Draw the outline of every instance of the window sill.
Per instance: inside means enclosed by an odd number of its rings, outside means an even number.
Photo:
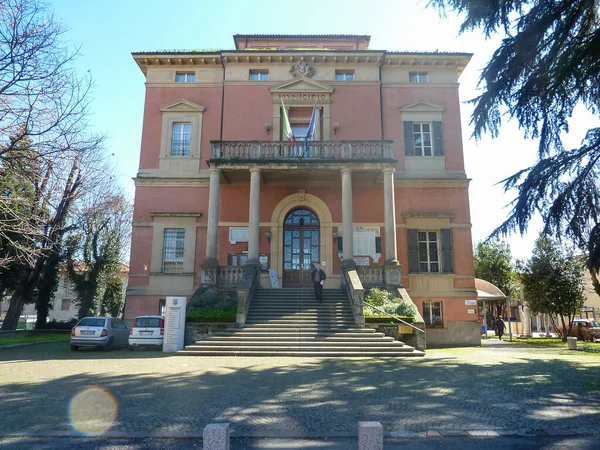
[[[156,272],[150,272],[150,274],[148,275],[155,276],[194,276],[196,272],[184,272],[174,273]]]

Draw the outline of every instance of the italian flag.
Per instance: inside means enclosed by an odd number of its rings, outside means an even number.
[[[292,147],[296,146],[295,145],[295,138],[292,131],[287,114],[283,101],[281,98],[282,106],[283,128],[284,133],[291,142]]]

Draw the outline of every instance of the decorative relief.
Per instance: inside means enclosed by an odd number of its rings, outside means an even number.
[[[303,76],[302,77],[312,78],[315,73],[315,69],[311,66],[307,64],[303,61],[291,66],[289,73],[295,77]]]

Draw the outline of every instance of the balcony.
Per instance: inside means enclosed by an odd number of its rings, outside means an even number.
[[[295,164],[318,163],[395,163],[393,147],[393,141],[362,141],[357,140],[345,141],[319,141],[309,142],[307,146],[303,141],[297,141],[295,147],[288,141],[211,141],[211,164],[234,163],[290,163]]]

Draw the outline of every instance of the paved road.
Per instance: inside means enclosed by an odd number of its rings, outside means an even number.
[[[405,440],[387,439],[383,442],[385,450],[479,450],[486,448],[497,450],[564,450],[568,449],[587,450],[594,450],[598,448],[597,437],[586,436],[582,437],[538,437],[534,438],[520,437],[478,438],[438,438]],[[202,440],[163,438],[115,439],[97,438],[0,438],[0,447],[4,450],[124,450],[198,450],[202,448]],[[356,449],[358,445],[356,438],[314,439],[259,439],[237,438],[231,440],[231,450],[277,450],[290,449],[313,450],[341,450]]]
[[[356,435],[356,423],[361,420],[380,420],[388,437],[439,439],[456,436],[579,436],[600,434],[600,355],[548,348],[533,348],[496,342],[490,346],[466,349],[430,350],[425,358],[398,360],[355,358],[339,360],[308,358],[218,358],[172,356],[154,352],[103,351],[89,350],[71,353],[66,342],[0,350],[0,435],[59,436],[102,434],[111,438],[156,436],[169,437],[201,436],[202,429],[207,423],[230,422],[235,436],[278,436],[283,432],[296,436],[342,438]]]

